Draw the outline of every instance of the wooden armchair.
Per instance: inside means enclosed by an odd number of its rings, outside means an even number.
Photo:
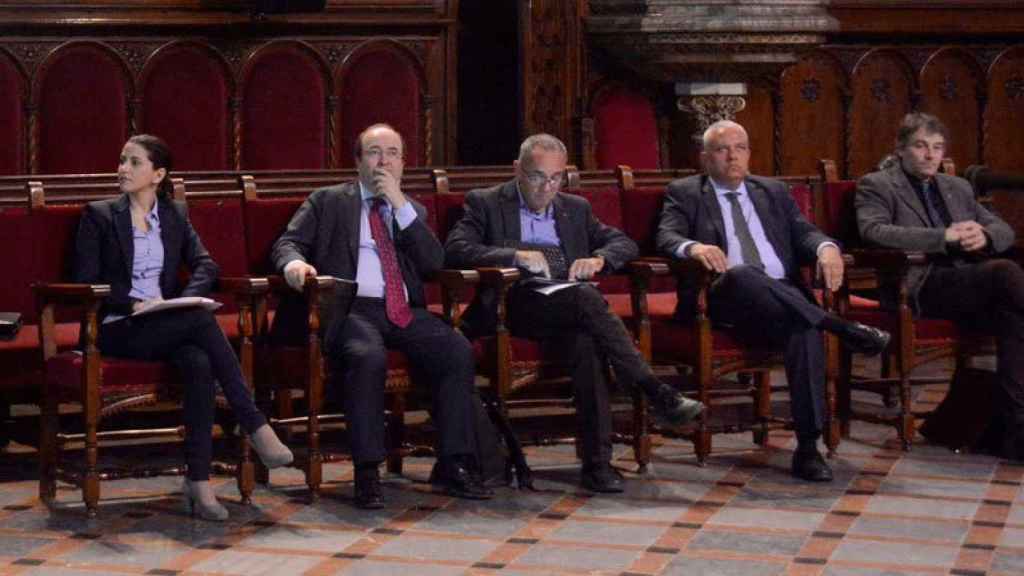
[[[146,438],[180,439],[185,434],[182,426],[152,429],[100,430],[101,423],[107,418],[133,409],[158,407],[174,409],[180,406],[174,391],[176,376],[166,363],[122,359],[102,356],[97,347],[99,307],[109,292],[109,285],[38,283],[34,285],[39,307],[39,329],[45,376],[42,392],[40,446],[40,498],[49,504],[55,496],[57,479],[80,485],[88,516],[97,516],[101,480],[155,473],[181,473],[181,469],[157,470],[138,468],[108,471],[99,469],[99,447],[104,441],[131,440]],[[263,297],[267,283],[260,279],[221,279],[221,289],[232,292],[239,308],[238,329],[241,336],[241,367],[246,380],[251,382],[253,361],[251,311]],[[82,350],[58,352],[56,332],[58,308],[79,309]],[[249,503],[254,486],[254,470],[248,442],[243,436],[240,443],[240,452],[234,469],[243,503]],[[82,410],[83,431],[68,433],[62,431],[57,405],[68,402],[79,404]],[[84,443],[84,464],[77,469],[64,460],[65,444]],[[222,397],[218,398],[218,406],[227,406]]]

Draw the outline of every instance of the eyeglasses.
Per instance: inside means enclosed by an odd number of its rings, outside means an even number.
[[[382,157],[389,160],[401,159],[403,156],[402,152],[396,148],[383,149],[376,147],[372,147],[362,151],[362,155],[371,160],[376,160]]]
[[[564,173],[558,173],[551,176],[548,176],[542,172],[530,172],[525,175],[531,185],[538,188],[548,186],[557,189],[561,188],[565,182],[565,177]]]

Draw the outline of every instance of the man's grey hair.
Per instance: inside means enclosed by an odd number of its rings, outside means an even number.
[[[539,133],[527,137],[522,143],[520,147],[518,160],[521,163],[532,161],[532,154],[535,149],[539,148],[546,151],[559,152],[567,158],[567,149],[564,143],[554,136],[544,133]]]
[[[746,135],[747,133],[743,126],[733,121],[724,119],[715,122],[708,127],[703,133],[702,140],[703,149],[706,150],[711,146],[711,143],[716,133],[728,129],[738,129]]]

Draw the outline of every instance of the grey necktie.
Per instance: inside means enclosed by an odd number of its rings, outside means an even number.
[[[764,266],[758,249],[754,241],[738,200],[738,192],[730,192],[725,194],[730,204],[734,231],[740,245],[742,259],[745,264],[756,267],[763,270]]]

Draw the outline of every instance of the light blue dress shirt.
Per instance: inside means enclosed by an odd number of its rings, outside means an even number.
[[[357,288],[357,297],[383,298],[385,293],[384,282],[379,253],[376,243],[373,239],[368,216],[372,201],[375,196],[359,181],[359,187],[362,200],[361,205],[359,248],[356,274]],[[404,230],[417,218],[417,214],[411,202],[407,202],[398,211],[393,211],[390,203],[386,202],[380,207],[382,218],[389,235],[392,231],[392,223],[397,222],[400,229]],[[403,286],[404,292],[408,301],[408,288]]]
[[[560,246],[560,240],[558,236],[553,210],[553,203],[549,204],[543,213],[539,214],[531,210],[526,203],[520,190],[519,192],[520,219],[521,229],[521,241],[528,244]]]
[[[152,209],[145,218],[149,225],[149,231],[144,231],[132,226],[133,246],[133,256],[131,280],[131,288],[128,297],[142,301],[147,301],[163,297],[160,285],[160,277],[163,267],[164,253],[158,209],[159,202],[155,202]],[[104,318],[104,324],[127,317],[122,315],[109,315]]]
[[[785,269],[773,247],[767,238],[762,224],[748,193],[745,182],[741,182],[740,186],[735,191],[720,185],[712,179],[709,179],[715,192],[723,218],[725,235],[727,240],[726,252],[729,269],[744,264],[741,249],[738,238],[735,233],[731,204],[726,194],[736,192],[740,207],[765,268],[765,272],[769,277],[779,279],[785,278]],[[684,242],[676,251],[677,257],[685,258],[687,249],[696,241]]]

